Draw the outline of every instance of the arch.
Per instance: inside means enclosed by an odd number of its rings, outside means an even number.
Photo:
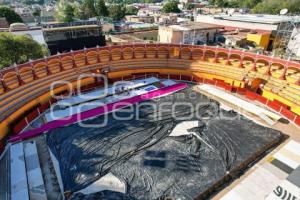
[[[146,48],[146,54],[147,58],[155,58],[156,56],[156,48],[154,47],[150,47]]]
[[[30,66],[26,66],[19,70],[19,74],[21,79],[26,83],[33,81],[34,79],[32,71],[32,68]]]
[[[210,50],[206,50],[205,53],[205,57],[204,58],[209,61],[211,62],[215,59],[215,55],[216,53],[214,51]]]
[[[292,66],[288,66],[286,74],[286,80],[291,83],[296,83],[297,85],[300,79],[300,69],[298,67]]]
[[[227,62],[228,58],[228,54],[225,52],[221,52],[223,51],[217,53],[217,58],[219,62],[225,64]]]
[[[75,63],[77,67],[81,67],[86,65],[86,58],[84,53],[79,53],[75,55],[74,58]]]
[[[90,51],[86,53],[87,58],[87,62],[90,64],[94,64],[98,63],[98,55],[97,51]]]
[[[9,72],[4,75],[3,76],[3,80],[8,88],[11,89],[17,88],[19,85],[19,81],[17,75],[17,73],[13,71],[11,72]]]
[[[280,63],[272,63],[271,66],[271,72],[274,71],[278,70],[282,70],[286,67]]]
[[[47,76],[47,68],[46,70],[47,64],[43,62],[39,63],[38,63],[33,67],[35,72],[36,76],[39,78]]]
[[[138,47],[134,49],[136,59],[137,58],[144,58],[144,52],[145,48],[143,47]]]
[[[123,49],[123,56],[125,60],[132,59],[133,55],[133,49],[129,47],[127,47]]]
[[[169,53],[169,51],[167,47],[160,46],[159,48],[158,46],[158,58],[167,58]]]
[[[169,50],[169,56],[172,60],[172,57],[174,59],[175,58],[179,58],[179,54],[180,48],[178,47],[170,47]]]
[[[266,60],[262,59],[258,59],[256,62],[257,65],[264,66],[268,66],[269,64],[270,63]]]
[[[73,68],[73,57],[71,56],[64,56],[66,57],[62,57],[61,60],[63,69],[65,70]]]
[[[255,61],[255,59],[254,58],[249,56],[245,56],[243,59],[243,61],[248,61],[254,63]]]
[[[120,60],[121,58],[121,49],[117,48],[115,48],[111,50],[112,61],[113,60]]]
[[[243,64],[246,69],[248,69],[248,70],[253,68],[255,61],[255,59],[254,58],[249,56],[245,56],[243,59]]]
[[[186,59],[186,60],[191,58],[191,49],[186,47],[185,47],[181,49],[181,57],[182,59]]]
[[[110,52],[107,50],[103,50],[99,51],[99,54],[101,62],[106,62],[110,61]]]
[[[241,55],[233,53],[234,54],[230,54],[229,57],[230,60],[236,60],[240,61],[242,59]]]
[[[60,70],[60,60],[58,59],[52,59],[47,62],[49,71],[52,73],[58,73]]]
[[[203,56],[203,50],[198,48],[197,49],[193,49],[192,54],[194,60],[201,60]]]

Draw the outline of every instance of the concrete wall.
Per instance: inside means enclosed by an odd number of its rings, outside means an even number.
[[[159,28],[158,35],[158,41],[164,43],[170,43],[181,44],[179,43],[186,44],[204,44],[208,42],[209,41],[214,41],[215,35],[217,33],[217,29],[203,30],[199,30],[193,31],[195,30],[181,31],[175,30],[164,26],[160,26]]]

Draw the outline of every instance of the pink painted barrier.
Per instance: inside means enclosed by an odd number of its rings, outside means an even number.
[[[149,100],[157,97],[175,92],[184,89],[189,86],[185,83],[179,83],[172,86],[165,87],[155,91],[150,92],[146,94],[140,95],[126,99],[121,100],[118,102],[111,103],[106,105],[77,114],[67,117],[63,119],[55,120],[45,124],[38,128],[21,133],[21,134],[10,137],[9,142],[13,142],[20,141],[30,138],[35,137],[45,132],[64,126],[94,117],[102,115],[127,106],[147,100]]]

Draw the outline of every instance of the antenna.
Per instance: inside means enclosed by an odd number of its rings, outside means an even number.
[[[285,9],[280,10],[280,15],[286,15],[288,13],[288,9],[287,8],[283,8]]]

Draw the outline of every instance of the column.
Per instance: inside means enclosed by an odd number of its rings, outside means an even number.
[[[119,59],[124,60],[124,52],[122,47],[121,50],[121,58]]]
[[[206,52],[205,49],[202,53],[202,58],[201,58],[204,62],[205,60],[205,56]]]
[[[297,83],[296,81],[296,85],[299,85],[300,87],[300,78],[299,76]]]
[[[65,70],[63,68],[61,56],[59,56],[59,65],[60,71],[61,71]]]
[[[267,66],[267,71],[265,72],[265,76],[266,75],[270,76],[271,74],[271,69],[272,63],[269,63],[268,68]]]
[[[136,49],[132,48],[132,59],[133,59],[137,58],[135,56],[135,50]]]
[[[181,53],[182,49],[181,46],[179,50],[179,54],[178,58],[181,59]]]
[[[255,60],[252,68],[251,71],[257,71],[257,62],[256,64],[257,60]]]
[[[24,83],[24,81],[22,80],[20,75],[18,71],[17,74],[17,78],[19,85],[23,85]]]
[[[31,72],[34,80],[38,79],[38,78],[35,72],[34,66],[31,60],[29,60],[31,68]]]
[[[286,80],[286,74],[288,67],[285,66],[282,74],[280,77],[281,80]]]
[[[0,81],[4,92],[8,91],[9,89],[6,84],[2,76],[2,74],[0,74]]]
[[[212,62],[217,63],[218,63],[218,52],[215,52],[215,54],[214,61]]]

